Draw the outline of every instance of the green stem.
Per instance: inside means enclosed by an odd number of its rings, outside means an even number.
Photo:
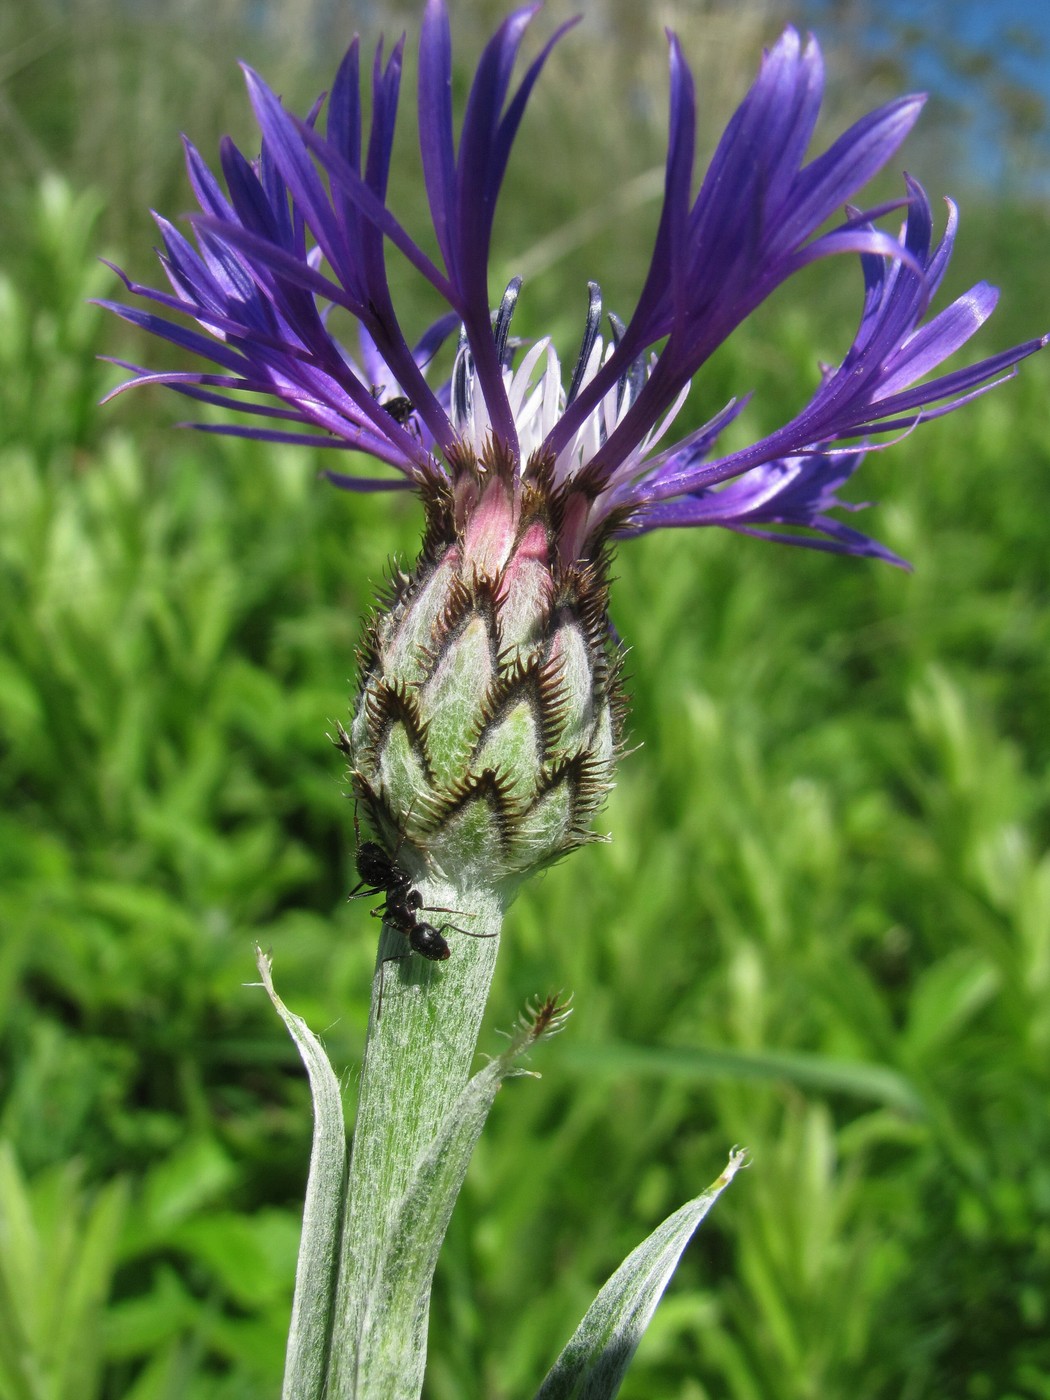
[[[439,965],[407,953],[405,938],[385,926],[380,944],[373,984],[372,1019],[362,1069],[350,1167],[340,1269],[336,1293],[327,1395],[330,1400],[415,1400],[423,1387],[430,1278],[425,1279],[411,1316],[389,1306],[387,1281],[396,1270],[387,1256],[397,1235],[402,1204],[412,1187],[418,1168],[435,1142],[467,1082],[496,960],[504,905],[492,891],[456,890],[444,883],[425,878],[415,883],[427,907],[442,906],[468,911],[467,915],[420,914],[440,927],[446,917],[482,938],[447,930],[452,957]],[[406,1363],[406,1328],[415,1339]],[[382,981],[382,1016],[376,1015]]]

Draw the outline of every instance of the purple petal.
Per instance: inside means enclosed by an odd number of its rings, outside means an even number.
[[[902,144],[920,114],[925,101],[924,96],[909,96],[894,101],[863,118],[836,140],[828,150],[802,171],[791,197],[790,205],[785,205],[786,218],[780,235],[786,244],[806,237],[885,166]]]
[[[300,131],[266,84],[253,70],[245,66],[244,71],[251,101],[264,138],[295,202],[302,211],[307,223],[341,282],[350,288],[354,287],[357,270],[348,257],[344,232],[335,216],[314,166],[308,157]]]
[[[451,38],[448,14],[443,0],[428,0],[424,13],[419,50],[419,133],[424,176],[434,230],[448,272],[453,281],[458,281],[456,258],[458,235],[456,216],[456,168],[453,131],[452,104]]]
[[[362,137],[359,64],[359,39],[355,36],[340,65],[329,96],[326,130],[328,142],[354,171],[360,174]]]
[[[668,151],[665,164],[664,196],[659,225],[646,279],[635,312],[613,355],[576,397],[546,439],[543,447],[555,455],[562,451],[588,415],[656,336],[653,332],[659,307],[665,300],[669,278],[681,295],[685,266],[685,240],[695,143],[695,88],[691,72],[675,35],[669,34],[670,93]]]
[[[183,141],[188,177],[192,188],[202,211],[221,219],[229,219],[233,217],[232,208],[211,172],[192,143],[184,136]]]
[[[320,475],[339,489],[362,492],[393,491],[415,489],[416,485],[415,480],[375,478],[359,478],[325,469]]]
[[[892,372],[882,377],[879,389],[880,401],[934,369],[969,340],[990,317],[998,301],[998,290],[987,283],[979,283],[911,335],[894,357]]]
[[[271,272],[290,283],[295,284],[346,309],[352,315],[360,317],[366,314],[366,307],[337,283],[317,272],[311,265],[284,249],[236,223],[219,223],[206,216],[195,216],[194,221],[199,231],[215,235],[211,247],[218,249],[227,245],[240,251],[265,273]]]
[[[657,528],[682,528],[716,525],[772,541],[833,552],[878,558],[902,567],[908,567],[899,557],[882,545],[827,514],[832,509],[858,510],[863,507],[840,501],[834,492],[850,478],[864,457],[863,451],[835,456],[820,453],[770,462],[718,489],[701,491],[641,509],[637,519],[620,532],[625,535],[645,533]],[[793,534],[770,526],[784,526],[814,534]]]

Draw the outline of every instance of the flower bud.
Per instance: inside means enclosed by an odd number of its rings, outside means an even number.
[[[372,620],[361,653],[361,682],[348,745],[355,795],[364,802],[375,828],[408,869],[415,863],[434,866],[458,887],[512,888],[520,877],[594,837],[589,826],[611,785],[623,712],[618,656],[608,637],[606,556],[566,564],[557,548],[566,494],[551,487],[550,472],[533,468],[525,483],[517,477],[510,459],[490,449],[479,461],[458,462],[452,478],[433,476],[423,488],[427,525],[420,558],[412,575],[398,574],[383,608]]]

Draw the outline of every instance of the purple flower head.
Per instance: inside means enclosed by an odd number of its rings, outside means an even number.
[[[404,230],[386,201],[404,45],[374,55],[369,129],[362,115],[359,43],[354,40],[336,75],[324,116],[293,117],[255,73],[245,71],[262,138],[259,159],[250,161],[227,139],[220,150],[224,187],[187,142],[188,174],[202,213],[192,217],[195,245],[158,216],[168,291],[124,283],[154,309],[107,303],[123,317],[211,363],[207,371],[153,373],[135,364],[126,385],[161,382],[194,399],[248,414],[249,423],[206,430],[366,453],[393,470],[379,478],[331,471],[328,478],[348,490],[416,488],[450,492],[459,521],[507,513],[484,508],[488,482],[500,479],[503,503],[540,484],[557,502],[558,554],[567,564],[596,556],[605,540],[659,528],[713,524],[779,541],[902,562],[829,512],[855,509],[835,497],[880,434],[903,434],[991,389],[1047,340],[1034,339],[964,369],[935,373],[989,318],[998,294],[982,282],[930,317],[927,312],[951,258],[958,216],[950,203],[946,232],[935,243],[929,199],[913,178],[897,203],[860,210],[850,200],[896,153],[920,112],[922,98],[904,97],[863,117],[816,157],[806,161],[823,94],[820,48],[788,28],[763,59],[757,77],[723,135],[697,194],[693,194],[695,111],[693,79],[675,36],[670,35],[670,125],[662,211],[649,268],[634,313],[625,324],[613,316],[603,337],[601,292],[593,283],[581,344],[568,383],[549,339],[525,345],[510,333],[521,282],[512,282],[493,313],[487,272],[494,215],[511,148],[533,86],[565,25],[554,34],[514,87],[512,70],[537,5],[513,12],[488,42],[473,78],[457,146],[453,133],[451,40],[445,0],[426,0],[419,51],[418,103],[424,176],[440,266]],[[840,365],[825,368],[814,397],[788,423],[750,446],[719,456],[718,437],[744,406],[736,399],[683,439],[665,445],[696,373],[739,324],[794,272],[840,252],[859,256],[866,288],[856,335]],[[449,310],[412,346],[392,306],[386,261],[391,246],[439,293]],[[433,358],[451,335],[459,338],[450,380],[430,383]],[[348,312],[360,328],[353,352],[329,328],[332,311]],[[876,227],[876,220],[904,208],[899,235]]]

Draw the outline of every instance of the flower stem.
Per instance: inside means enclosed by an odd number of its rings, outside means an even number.
[[[337,1286],[327,1394],[333,1400],[416,1400],[423,1383],[431,1274],[429,1270],[409,1306],[391,1307],[391,1283],[400,1264],[389,1253],[405,1246],[401,1208],[467,1082],[498,951],[504,904],[492,890],[460,889],[426,877],[416,883],[426,907],[418,916],[442,927],[445,916],[426,912],[439,907],[466,911],[446,916],[477,937],[446,930],[452,956],[440,966],[408,953],[404,936],[384,926],[374,975],[372,1019],[363,1062],[351,1158],[339,1277]],[[419,1241],[419,1248],[436,1256],[435,1240]]]

